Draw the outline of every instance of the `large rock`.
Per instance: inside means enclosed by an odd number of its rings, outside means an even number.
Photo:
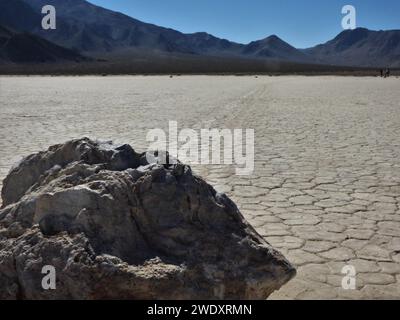
[[[262,239],[244,219],[234,203],[226,196],[218,193],[200,178],[192,174],[190,167],[179,163],[170,165],[148,164],[145,155],[136,153],[129,145],[115,146],[110,143],[95,142],[85,138],[50,147],[47,151],[28,156],[12,170],[4,181],[2,193],[3,205],[0,212],[0,299],[257,299],[265,299],[295,275],[295,270],[285,258]],[[42,268],[47,265],[54,266],[56,273],[56,290],[42,289]]]

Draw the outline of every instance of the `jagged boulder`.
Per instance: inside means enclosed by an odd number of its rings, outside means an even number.
[[[192,174],[190,167],[179,163],[164,165],[147,162],[145,154],[136,153],[129,145],[115,146],[110,143],[101,143],[84,138],[53,146],[46,151],[29,156],[13,168],[3,183],[2,198],[3,203],[0,214],[0,299],[265,299],[295,275],[295,270],[287,260],[260,237],[244,219],[234,203],[226,196],[218,193],[202,179]],[[53,266],[56,273],[56,290],[46,290],[42,288],[43,266]]]

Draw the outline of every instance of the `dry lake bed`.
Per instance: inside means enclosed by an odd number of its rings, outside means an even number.
[[[218,190],[231,196],[249,221],[265,239],[287,256],[298,268],[298,276],[273,295],[272,299],[400,299],[400,78],[313,77],[291,76],[276,77],[194,76],[169,77],[165,76],[115,77],[0,77],[0,180],[4,179],[12,164],[24,156],[72,138],[88,137],[129,143],[139,151],[147,150],[146,133],[153,128],[167,129],[169,120],[177,121],[179,128],[255,129],[255,170],[252,176],[237,176],[232,165],[196,165],[192,167]],[[356,285],[355,291],[342,289],[342,268],[347,265],[354,266]]]

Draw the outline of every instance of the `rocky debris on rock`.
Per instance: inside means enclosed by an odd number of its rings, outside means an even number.
[[[0,212],[0,299],[264,299],[292,278],[296,272],[289,262],[256,233],[254,229],[246,222],[236,206],[226,195],[218,193],[202,179],[192,174],[190,167],[180,163],[165,165],[147,162],[145,154],[136,153],[129,145],[115,146],[111,143],[98,142],[85,138],[53,146],[46,151],[29,156],[12,169],[3,184],[2,196],[3,204]],[[42,288],[43,266],[54,266],[56,273],[56,290],[46,290]]]

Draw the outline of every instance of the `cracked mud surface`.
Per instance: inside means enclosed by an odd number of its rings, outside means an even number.
[[[4,178],[13,163],[23,156],[69,139],[83,137],[112,139],[116,142],[128,142],[140,151],[146,150],[146,134],[149,129],[159,128],[166,129],[169,120],[178,121],[178,128],[255,128],[255,170],[253,176],[237,177],[233,166],[193,165],[194,170],[220,191],[225,192],[236,202],[245,216],[261,235],[298,267],[298,276],[271,297],[277,299],[361,299],[374,298],[381,299],[400,298],[400,100],[399,79],[336,77],[216,77],[197,76],[172,78],[156,77],[0,77],[0,180]],[[357,290],[341,290],[342,266],[352,264],[357,270]]]

